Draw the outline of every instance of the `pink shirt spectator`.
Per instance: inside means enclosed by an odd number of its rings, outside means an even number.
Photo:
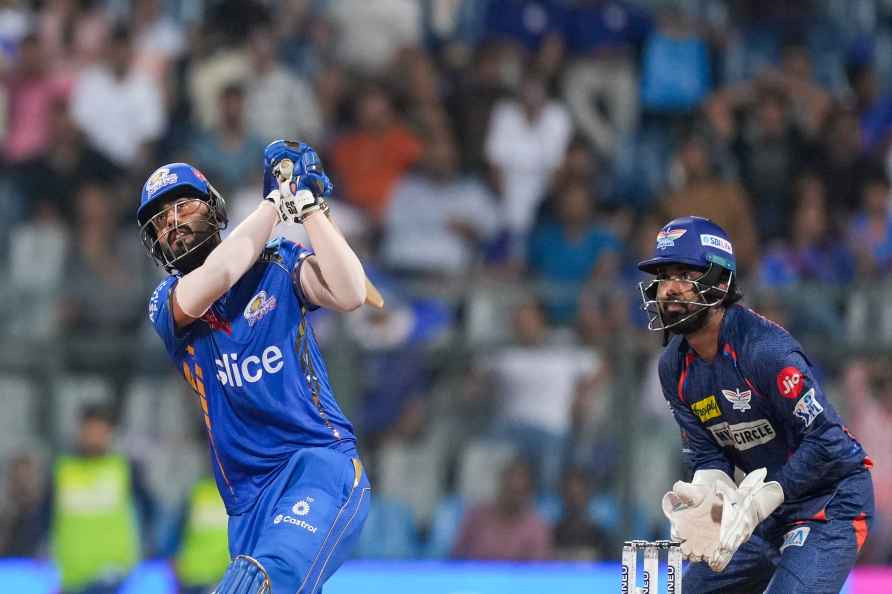
[[[452,553],[452,557],[466,559],[529,561],[550,559],[552,555],[552,541],[550,528],[531,505],[514,516],[507,517],[500,513],[495,504],[481,504],[471,510],[464,517],[458,539]]]
[[[48,75],[40,78],[13,78],[8,81],[6,87],[8,99],[8,129],[3,148],[5,158],[11,163],[20,163],[39,156],[47,150],[51,131],[51,112],[59,106],[68,96],[70,89],[70,81],[54,76]]]

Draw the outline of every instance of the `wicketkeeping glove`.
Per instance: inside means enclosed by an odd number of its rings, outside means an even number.
[[[716,573],[724,570],[739,547],[750,538],[757,525],[773,513],[784,502],[784,494],[781,486],[777,481],[763,482],[768,473],[764,467],[750,472],[734,491],[725,485],[718,485],[719,490],[722,495],[723,503],[719,545],[709,561],[709,565]]]
[[[718,494],[717,484],[721,483],[732,488],[736,488],[730,476],[720,470],[714,469],[697,470],[691,483],[679,481],[674,484],[673,489],[665,494],[662,501],[662,510],[670,522],[672,540],[681,542],[680,548],[684,559],[695,562],[709,560],[718,547],[721,523],[722,501]]]

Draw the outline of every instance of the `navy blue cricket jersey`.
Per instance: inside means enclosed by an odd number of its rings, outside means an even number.
[[[170,303],[178,277],[170,275],[156,288],[149,301],[149,316],[170,357],[197,394],[207,429],[217,484],[229,514],[238,514],[248,508],[296,452],[304,448],[328,447],[356,457],[354,430],[335,400],[319,348],[306,314],[312,308],[300,291],[299,276],[301,263],[311,252],[285,239],[270,241],[256,264],[200,319],[176,333]]]
[[[681,335],[674,336],[660,358],[659,373],[663,392],[681,429],[683,446],[694,469],[719,469],[733,476],[733,466],[747,473],[761,467],[767,467],[767,480],[779,481],[786,500],[776,513],[784,519],[810,518],[821,513],[842,479],[872,466],[863,448],[847,430],[835,408],[828,401],[801,346],[786,330],[749,309],[734,305],[726,310],[719,336],[719,352],[711,363],[701,359]]]

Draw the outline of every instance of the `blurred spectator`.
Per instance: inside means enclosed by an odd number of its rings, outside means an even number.
[[[862,140],[865,148],[869,153],[876,154],[882,152],[889,144],[889,134],[892,129],[892,93],[882,87],[883,82],[877,72],[873,57],[853,49],[848,57],[846,68],[847,80],[854,94],[854,106],[859,116]]]
[[[847,410],[852,432],[870,454],[878,459],[878,463],[871,470],[875,493],[876,513],[866,548],[862,553],[867,563],[892,563],[892,467],[881,462],[892,450],[892,432],[888,431],[892,423],[892,372],[889,368],[887,360],[881,359],[870,361],[855,359],[844,369],[842,390],[845,395]]]
[[[184,505],[176,524],[177,531],[176,540],[178,544],[174,568],[180,594],[205,594],[213,589],[223,576],[230,561],[228,543],[228,516],[214,479],[210,473],[209,460],[207,473],[195,482]]]
[[[66,96],[70,85],[50,70],[50,63],[36,35],[32,34],[25,37],[18,47],[15,68],[4,77],[4,90],[6,94],[7,113],[4,118],[8,125],[3,145],[4,157],[8,164],[18,165],[42,156],[49,146],[52,139],[51,132],[52,112]]]
[[[796,328],[806,328],[813,334],[832,336],[841,332],[841,320],[832,294],[822,293],[820,289],[839,288],[852,281],[854,264],[852,256],[844,242],[840,241],[831,227],[823,190],[819,178],[806,176],[798,180],[798,197],[791,224],[792,241],[788,244],[776,244],[767,250],[760,263],[760,277],[763,284],[771,288],[792,288],[801,283],[812,283],[816,286],[807,292],[793,290],[788,298],[794,299],[792,326],[794,333],[798,333]]]
[[[336,140],[331,151],[331,170],[340,195],[367,212],[375,223],[379,223],[387,210],[394,184],[418,159],[422,150],[419,140],[404,125],[394,111],[391,97],[381,85],[370,85],[359,92],[355,102],[355,127]]]
[[[538,53],[547,44],[550,37],[560,36],[564,25],[564,11],[561,3],[551,0],[489,0],[485,5],[485,10],[482,21],[482,35],[484,41],[494,39],[516,43],[532,54]]]
[[[125,26],[119,26],[115,31],[107,48],[105,63],[88,68],[79,77],[75,85],[71,100],[72,116],[91,144],[107,158],[124,169],[143,167],[145,163],[151,161],[151,144],[160,137],[166,124],[161,92],[156,82],[132,67],[133,51],[131,33]]]
[[[547,324],[542,308],[537,302],[529,301],[519,306],[513,313],[514,343],[494,351],[482,359],[479,366],[487,375],[491,386],[489,392],[496,402],[494,424],[495,434],[515,444],[535,465],[540,483],[547,489],[556,486],[571,424],[571,413],[574,402],[587,387],[595,386],[601,362],[597,354],[570,344],[557,343]]]
[[[493,110],[486,138],[486,158],[498,175],[504,220],[516,246],[515,257],[520,257],[523,237],[528,233],[552,172],[560,165],[572,135],[572,126],[568,113],[559,102],[549,99],[544,80],[537,74],[529,73],[523,81],[517,97],[500,102]]]
[[[636,54],[652,29],[651,19],[644,11],[628,2],[612,0],[578,0],[568,11],[564,32],[568,52],[573,59],[567,68],[563,83],[567,104],[582,132],[603,157],[612,157],[618,144],[633,131],[638,118],[638,91],[635,76]]]
[[[355,2],[347,0],[340,0],[329,4],[328,13],[334,22],[339,34],[339,56],[346,65],[358,72],[369,73],[379,73],[388,66],[398,50],[404,47],[419,45],[422,6],[414,0],[380,0],[373,2]]]
[[[32,454],[23,454],[12,457],[7,463],[3,504],[0,508],[0,557],[35,557],[39,554],[44,536],[41,532],[42,521],[41,511],[42,498],[44,487],[41,483],[38,460]]]
[[[549,527],[535,509],[533,498],[535,490],[532,468],[528,462],[520,458],[513,461],[501,470],[501,481],[499,491],[495,501],[478,505],[469,510],[462,519],[460,532],[452,554],[453,558],[464,559],[525,561],[546,560],[552,557],[552,535]]]
[[[397,421],[392,429],[385,437],[377,455],[379,493],[383,496],[402,502],[411,508],[415,525],[424,533],[430,529],[436,507],[444,494],[447,458],[451,436],[448,426],[431,413],[431,404],[426,397],[415,397],[406,402]]]
[[[105,336],[133,331],[143,319],[143,311],[146,291],[140,271],[145,260],[130,231],[122,229],[119,223],[119,210],[109,187],[97,184],[86,184],[76,193],[77,219],[72,250],[66,263],[62,304],[62,317],[64,328],[69,331],[88,331],[91,336]]]
[[[620,243],[610,231],[595,222],[592,197],[585,186],[575,184],[567,187],[555,196],[554,219],[546,221],[533,230],[527,251],[527,262],[532,274],[547,284],[545,304],[550,320],[557,323],[567,323],[575,318],[579,292],[582,286],[596,270],[599,265],[604,265],[604,258],[608,253],[621,251]]]
[[[306,82],[291,73],[281,61],[276,51],[275,40],[269,27],[259,25],[249,32],[249,51],[250,65],[244,84],[246,92],[246,113],[249,132],[265,144],[279,138],[294,139],[314,144],[321,140],[323,123],[312,87]]]
[[[99,0],[50,0],[38,14],[37,29],[40,40],[47,52],[50,61],[58,66],[60,70],[76,73],[83,68],[87,68],[100,59],[110,36],[111,22],[106,3]]]
[[[82,410],[76,451],[58,457],[54,464],[50,492],[47,496],[43,516],[51,536],[53,554],[60,572],[62,594],[114,594],[128,574],[146,554],[151,554],[152,533],[156,504],[146,488],[140,467],[112,449],[114,426],[111,411],[100,406],[89,405]]]
[[[751,196],[756,196],[755,205],[759,236],[763,241],[790,236],[789,223],[792,212],[792,183],[801,168],[801,161],[808,156],[806,142],[799,130],[789,122],[787,97],[777,88],[767,88],[760,92],[753,108],[752,118],[744,128],[740,129],[732,145],[740,164],[741,178]],[[733,234],[735,245],[739,244],[739,236]]]
[[[641,90],[641,103],[644,111],[659,114],[672,114],[687,113],[697,108],[710,89],[712,82],[708,47],[695,29],[693,24],[685,15],[681,7],[665,8],[659,15],[657,29],[647,38],[642,55]]]
[[[852,218],[849,230],[849,245],[856,258],[859,278],[865,280],[876,280],[884,278],[892,271],[892,208],[889,182],[883,170],[879,168],[863,179],[860,208]]]
[[[591,480],[581,468],[570,468],[562,475],[560,492],[562,505],[562,514],[554,528],[554,538],[555,558],[559,559],[579,561],[596,561],[610,557],[609,548],[612,544],[604,530],[593,521],[589,512],[589,502],[591,495]]]
[[[87,144],[83,135],[73,120],[65,102],[56,102],[47,115],[52,140],[49,144],[46,152],[23,168],[19,186],[29,201],[28,210],[42,201],[51,203],[62,214],[66,221],[71,221],[76,209],[71,194],[86,181],[94,181],[108,183],[120,181],[120,171],[115,164]]]
[[[504,58],[505,52],[504,46],[494,43],[484,43],[476,48],[467,69],[459,73],[456,90],[453,94],[453,104],[449,106],[455,122],[464,168],[478,173],[483,172],[486,160],[484,147],[492,111],[497,102],[506,94],[509,82],[505,80],[511,61]]]
[[[186,35],[181,25],[166,11],[162,0],[136,0],[132,5],[130,22],[134,24],[135,69],[144,73],[163,85],[172,65],[183,56],[187,49]]]
[[[221,92],[219,100],[219,119],[216,126],[195,136],[191,150],[195,163],[214,183],[224,196],[228,196],[238,188],[247,184],[262,168],[264,144],[259,137],[246,129],[245,120],[245,99],[243,86],[234,83],[226,86]]]
[[[744,274],[755,269],[758,256],[757,249],[759,238],[755,229],[753,207],[748,196],[737,183],[724,181],[714,174],[711,167],[709,150],[704,137],[697,133],[691,133],[683,140],[676,152],[674,159],[675,184],[674,191],[657,205],[660,222],[683,216],[695,215],[709,218],[727,230],[734,243],[737,259]]]
[[[448,131],[443,131],[429,135],[418,171],[406,175],[395,186],[383,220],[385,234],[382,249],[383,259],[391,269],[419,276],[433,275],[450,278],[466,273],[480,256],[482,243],[493,238],[499,223],[492,197],[483,184],[473,177],[460,175],[458,150]]]
[[[820,150],[813,161],[813,169],[820,172],[826,188],[827,206],[836,231],[844,231],[844,227],[840,228],[838,224],[846,222],[849,216],[859,203],[862,181],[870,171],[876,167],[876,163],[868,156],[863,153],[861,130],[855,111],[840,107],[828,115],[822,132]]]

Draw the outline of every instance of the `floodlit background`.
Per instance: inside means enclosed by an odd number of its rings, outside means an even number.
[[[892,317],[892,213],[889,178],[892,161],[892,2],[885,0],[134,0],[0,1],[0,272],[0,556],[0,592],[47,594],[59,587],[53,563],[80,563],[95,593],[114,592],[127,573],[106,571],[109,556],[125,569],[146,560],[121,591],[169,594],[176,578],[199,593],[225,568],[225,517],[205,491],[209,457],[196,401],[167,360],[146,316],[147,298],[162,276],[142,251],[134,217],[140,190],[147,175],[163,162],[186,161],[200,167],[226,198],[231,220],[238,222],[260,199],[263,146],[279,136],[307,141],[319,151],[336,188],[332,211],[387,300],[383,313],[366,308],[346,316],[312,313],[339,400],[355,425],[376,493],[355,561],[332,581],[330,592],[396,592],[412,583],[425,592],[601,592],[615,588],[622,539],[666,536],[658,498],[685,473],[676,429],[659,391],[655,368],[661,338],[645,330],[634,263],[651,250],[656,229],[675,216],[699,213],[726,227],[736,247],[747,304],[788,328],[805,344],[830,395],[873,458],[878,514],[849,592],[889,592],[892,576],[881,567],[892,562]],[[57,504],[78,485],[60,477],[56,462],[83,451],[115,453],[128,488],[116,495],[133,546],[112,551],[100,528],[83,528],[81,560],[59,559],[50,543],[70,538]],[[491,558],[524,562],[560,560],[595,564],[477,565]],[[280,231],[300,240],[300,228]]]

